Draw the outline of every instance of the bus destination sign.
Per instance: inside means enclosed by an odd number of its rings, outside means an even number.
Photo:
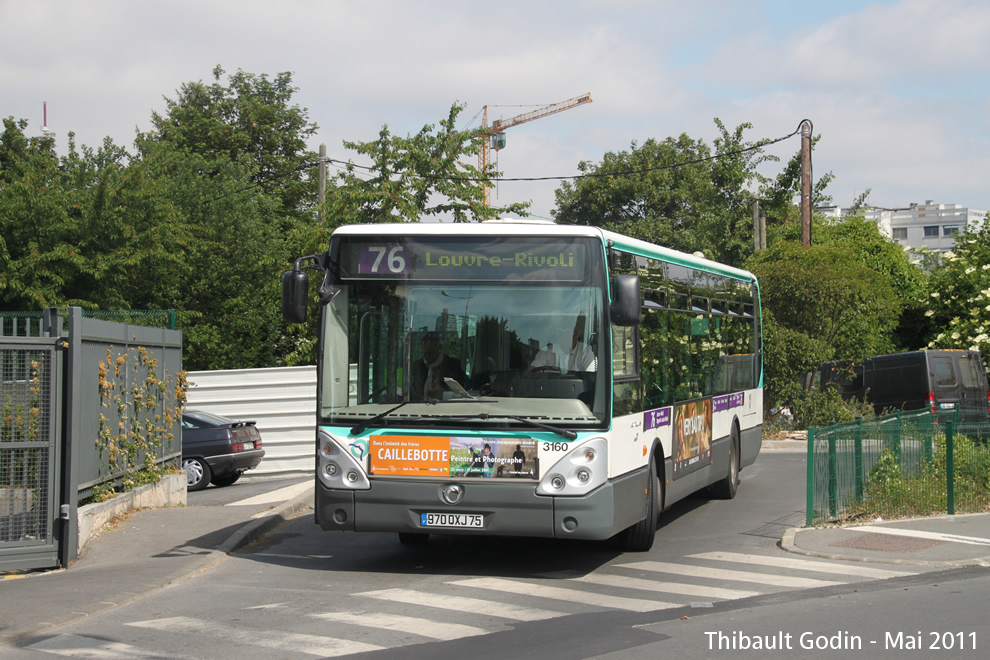
[[[503,281],[515,279],[545,281],[582,281],[587,273],[587,244],[585,240],[553,239],[536,240],[500,239],[480,243],[461,240],[387,237],[377,238],[344,238],[339,253],[342,279],[368,279],[391,278],[452,281]]]

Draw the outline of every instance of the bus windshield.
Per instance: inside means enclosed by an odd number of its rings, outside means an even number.
[[[405,404],[375,423],[412,426],[442,423],[480,428],[488,424],[511,425],[504,416],[515,416],[569,428],[601,427],[607,416],[610,359],[602,288],[594,286],[504,282],[425,284],[393,279],[346,282],[324,312],[320,415],[325,424],[353,425]],[[436,405],[454,401],[464,405]]]

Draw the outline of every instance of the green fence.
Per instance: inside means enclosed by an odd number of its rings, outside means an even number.
[[[864,519],[980,512],[990,511],[990,419],[986,408],[960,408],[950,412],[933,414],[928,410],[904,412],[808,430],[807,525]]]
[[[172,330],[176,330],[176,309],[168,310],[82,310],[82,316],[101,320],[125,323],[132,325],[162,328]],[[42,311],[0,311],[0,337],[35,337],[42,336]]]

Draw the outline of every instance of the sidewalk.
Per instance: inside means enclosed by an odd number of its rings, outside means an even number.
[[[310,477],[287,486],[284,480],[271,482],[271,490],[264,494],[224,506],[192,506],[139,510],[119,522],[115,528],[90,541],[79,558],[66,569],[11,576],[0,579],[0,647],[42,634],[47,630],[115,607],[176,583],[221,561],[225,555],[243,547],[311,505],[313,501],[313,481]]]
[[[990,514],[983,513],[884,521],[845,527],[792,528],[783,533],[780,547],[790,552],[827,559],[938,567],[990,566]]]

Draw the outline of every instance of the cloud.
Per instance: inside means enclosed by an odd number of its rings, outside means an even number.
[[[457,2],[367,2],[286,0],[275,5],[263,0],[148,0],[128,2],[90,0],[86,3],[0,2],[0,115],[30,119],[29,133],[40,131],[43,100],[62,149],[69,129],[85,144],[98,146],[106,135],[129,148],[136,127],[148,131],[152,111],[162,111],[184,81],[210,81],[214,65],[272,76],[289,70],[299,90],[294,99],[321,128],[312,146],[325,142],[334,157],[349,157],[340,142],[373,140],[384,123],[401,136],[444,118],[455,100],[466,104],[459,128],[480,124],[481,106],[489,105],[489,118],[507,117],[590,91],[594,103],[509,129],[509,145],[498,157],[507,178],[572,175],[581,160],[599,161],[607,151],[628,150],[630,142],[686,134],[710,143],[719,135],[711,119],[719,117],[731,128],[750,121],[749,140],[789,134],[807,116],[822,136],[815,155],[815,173],[834,172],[833,195],[842,203],[870,186],[876,203],[898,205],[927,198],[989,208],[986,184],[990,106],[990,4],[967,0],[803,3],[765,1],[757,5],[729,0],[537,3],[508,0],[494,5]],[[502,202],[533,198],[534,212],[549,217],[557,182],[503,183],[498,190]],[[796,138],[772,148],[784,160],[800,148]]]
[[[874,4],[816,25],[808,25],[784,35],[775,35],[766,30],[758,30],[726,41],[699,72],[710,83],[737,85],[741,82],[761,88],[785,87],[796,89],[834,87],[849,91],[863,91],[908,81],[914,84],[936,84],[947,75],[954,77],[987,71],[990,58],[990,4],[960,0],[945,0],[936,3],[923,0],[905,0],[897,3]]]

